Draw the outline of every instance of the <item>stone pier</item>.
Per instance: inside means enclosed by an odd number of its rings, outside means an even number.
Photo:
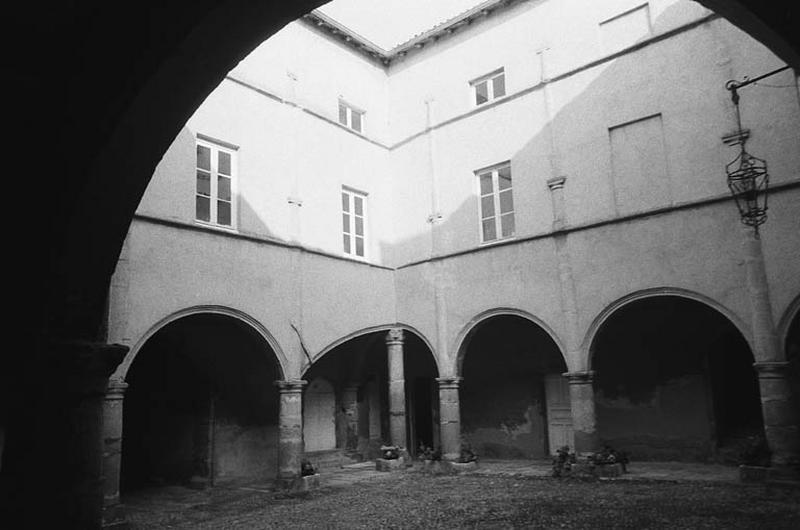
[[[574,435],[575,453],[579,456],[587,456],[599,451],[599,440],[596,429],[595,399],[593,385],[594,371],[581,371],[579,372],[568,372],[563,375],[568,378]]]
[[[354,452],[358,450],[359,436],[359,410],[357,396],[358,398],[358,387],[355,385],[347,385],[342,391],[341,405],[344,412],[345,430],[345,449],[349,452]]]
[[[447,460],[453,461],[459,458],[461,449],[460,412],[459,389],[460,377],[443,377],[436,379],[439,385],[440,419],[440,436],[442,452],[442,457]]]
[[[758,377],[766,439],[772,454],[771,462],[773,467],[795,469],[795,475],[800,471],[800,454],[798,426],[798,412],[795,408],[789,378],[789,362],[763,362],[754,364]]]
[[[403,448],[407,448],[406,427],[405,396],[404,363],[404,330],[397,328],[393,328],[388,331],[386,338],[389,378],[389,404],[390,426],[390,444]]]
[[[282,489],[291,490],[295,488],[300,476],[301,461],[304,453],[302,419],[302,398],[303,388],[308,382],[301,380],[275,381],[279,389],[279,426],[277,486]]]
[[[123,400],[128,384],[119,379],[109,379],[103,406],[103,441],[104,447],[103,456],[104,497],[102,523],[104,528],[126,527],[124,512],[120,499],[120,475],[121,467],[123,427]]]

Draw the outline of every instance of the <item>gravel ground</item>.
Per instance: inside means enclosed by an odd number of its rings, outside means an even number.
[[[215,488],[199,492],[179,487],[163,488],[140,493],[125,500],[131,528],[343,528],[593,528],[725,528],[800,529],[800,488],[729,483],[564,479],[511,476],[431,476],[411,471],[398,474],[386,474],[345,486],[325,487],[302,498],[276,498],[272,492],[257,488]]]

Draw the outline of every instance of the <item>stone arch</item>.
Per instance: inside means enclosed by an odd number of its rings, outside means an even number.
[[[586,366],[588,370],[592,365],[592,346],[599,330],[607,320],[621,308],[631,303],[649,298],[664,296],[674,296],[696,301],[706,305],[715,310],[728,320],[739,332],[747,343],[749,348],[754,351],[749,329],[739,317],[731,310],[709,297],[696,292],[681,288],[667,287],[656,287],[633,292],[618,299],[604,308],[593,320],[584,336],[581,346],[581,351],[587,352]]]
[[[462,328],[455,339],[453,351],[457,352],[451,374],[462,375],[463,364],[465,353],[470,340],[481,324],[491,318],[499,316],[516,316],[529,321],[543,330],[553,341],[556,345],[565,363],[569,369],[573,369],[570,364],[565,353],[565,348],[563,342],[553,330],[545,321],[526,311],[515,308],[504,307],[485,310],[474,317],[465,325]]]
[[[624,448],[636,459],[713,461],[732,464],[739,458],[741,445],[764,434],[764,421],[761,409],[758,379],[753,368],[754,351],[735,316],[718,303],[694,292],[672,288],[658,288],[634,292],[610,304],[593,323],[584,344],[592,374],[598,435],[602,443]]]
[[[432,354],[433,359],[438,375],[442,374],[441,364],[442,362],[432,344],[425,335],[411,325],[400,323],[394,324],[384,324],[361,329],[350,333],[330,343],[312,357],[311,362],[302,369],[300,377],[303,378],[312,366],[337,347],[353,339],[377,332],[386,331],[395,328],[399,328],[412,333],[418,337],[425,345]]]
[[[563,347],[550,327],[540,319],[522,309],[503,307],[484,311],[472,319],[459,333],[455,369],[460,381],[459,388],[461,419],[461,433],[465,442],[480,454],[495,458],[546,458],[563,445],[574,445],[567,380],[562,376],[569,368]]]
[[[195,315],[210,314],[227,316],[247,325],[255,331],[273,351],[274,359],[269,359],[276,362],[281,379],[285,378],[289,364],[287,359],[279,343],[274,337],[258,320],[239,310],[224,306],[210,305],[202,305],[187,308],[177,311],[163,318],[147,330],[130,350],[113,374],[111,379],[118,379],[124,381],[131,366],[144,345],[158,332],[170,324],[184,318]]]

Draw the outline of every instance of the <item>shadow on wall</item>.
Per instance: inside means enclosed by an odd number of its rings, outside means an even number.
[[[197,158],[196,132],[185,125],[180,131],[159,164],[137,212],[145,215],[170,219],[185,223],[195,223],[197,218],[196,200],[198,188],[195,162]],[[255,195],[249,190],[242,190],[249,180],[257,180],[260,176],[248,173],[248,165],[237,159],[236,167],[235,184],[237,186],[235,224],[238,233],[276,241],[283,241],[289,239],[279,237],[264,221],[259,212],[265,211],[265,205],[253,204],[247,198]],[[212,225],[216,219],[211,219]]]
[[[543,123],[542,128],[510,156],[517,238],[550,233],[553,219],[550,195],[546,182],[551,177],[567,175],[564,195],[570,224],[604,220],[708,197],[727,195],[724,177],[697,179],[697,175],[716,176],[736,152],[722,144],[721,137],[735,128],[729,93],[723,87],[731,75],[751,75],[758,72],[732,71],[726,65],[738,51],[726,49],[729,38],[738,35],[721,20],[712,20],[672,37],[645,45],[641,49],[560,80],[486,112],[502,116],[504,106],[516,106]],[[438,178],[452,187],[451,193],[466,197],[460,204],[444,211],[444,218],[427,230],[384,246],[382,252],[396,266],[442,254],[473,249],[480,244],[479,205],[471,172],[486,166],[485,159],[466,172],[457,162],[473,156],[463,138],[486,144],[497,141],[498,159],[487,163],[499,163],[506,160],[503,123],[484,121],[487,114],[479,113],[437,130],[436,144],[459,146],[448,161],[441,153],[447,151],[439,145],[437,166]],[[750,143],[766,157],[785,168],[796,139],[797,106],[790,90],[763,90],[742,109],[743,119],[755,129],[754,117],[776,125],[753,134]],[[638,43],[687,23],[686,5],[671,6],[651,22],[652,34],[638,39]],[[551,118],[547,121],[543,91],[549,92]],[[427,156],[424,136],[418,139],[420,156]],[[665,246],[675,245],[669,234],[659,234]],[[709,53],[697,54],[696,49],[706,49]],[[431,193],[429,185],[420,193]],[[462,135],[447,130],[464,130]]]

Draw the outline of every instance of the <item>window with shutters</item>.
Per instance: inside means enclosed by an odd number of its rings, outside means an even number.
[[[341,192],[342,210],[342,235],[343,249],[344,253],[355,257],[362,258],[366,258],[366,246],[365,242],[366,234],[366,205],[367,195],[349,188],[343,187]]]
[[[511,172],[510,163],[503,164],[476,172],[478,179],[478,184],[480,219],[481,241],[485,243],[505,238],[512,237],[515,233],[515,224]]]
[[[196,171],[195,216],[197,221],[230,228],[235,228],[236,206],[234,198],[235,190],[236,152],[233,148],[225,147],[203,139],[198,138],[196,144]]]

